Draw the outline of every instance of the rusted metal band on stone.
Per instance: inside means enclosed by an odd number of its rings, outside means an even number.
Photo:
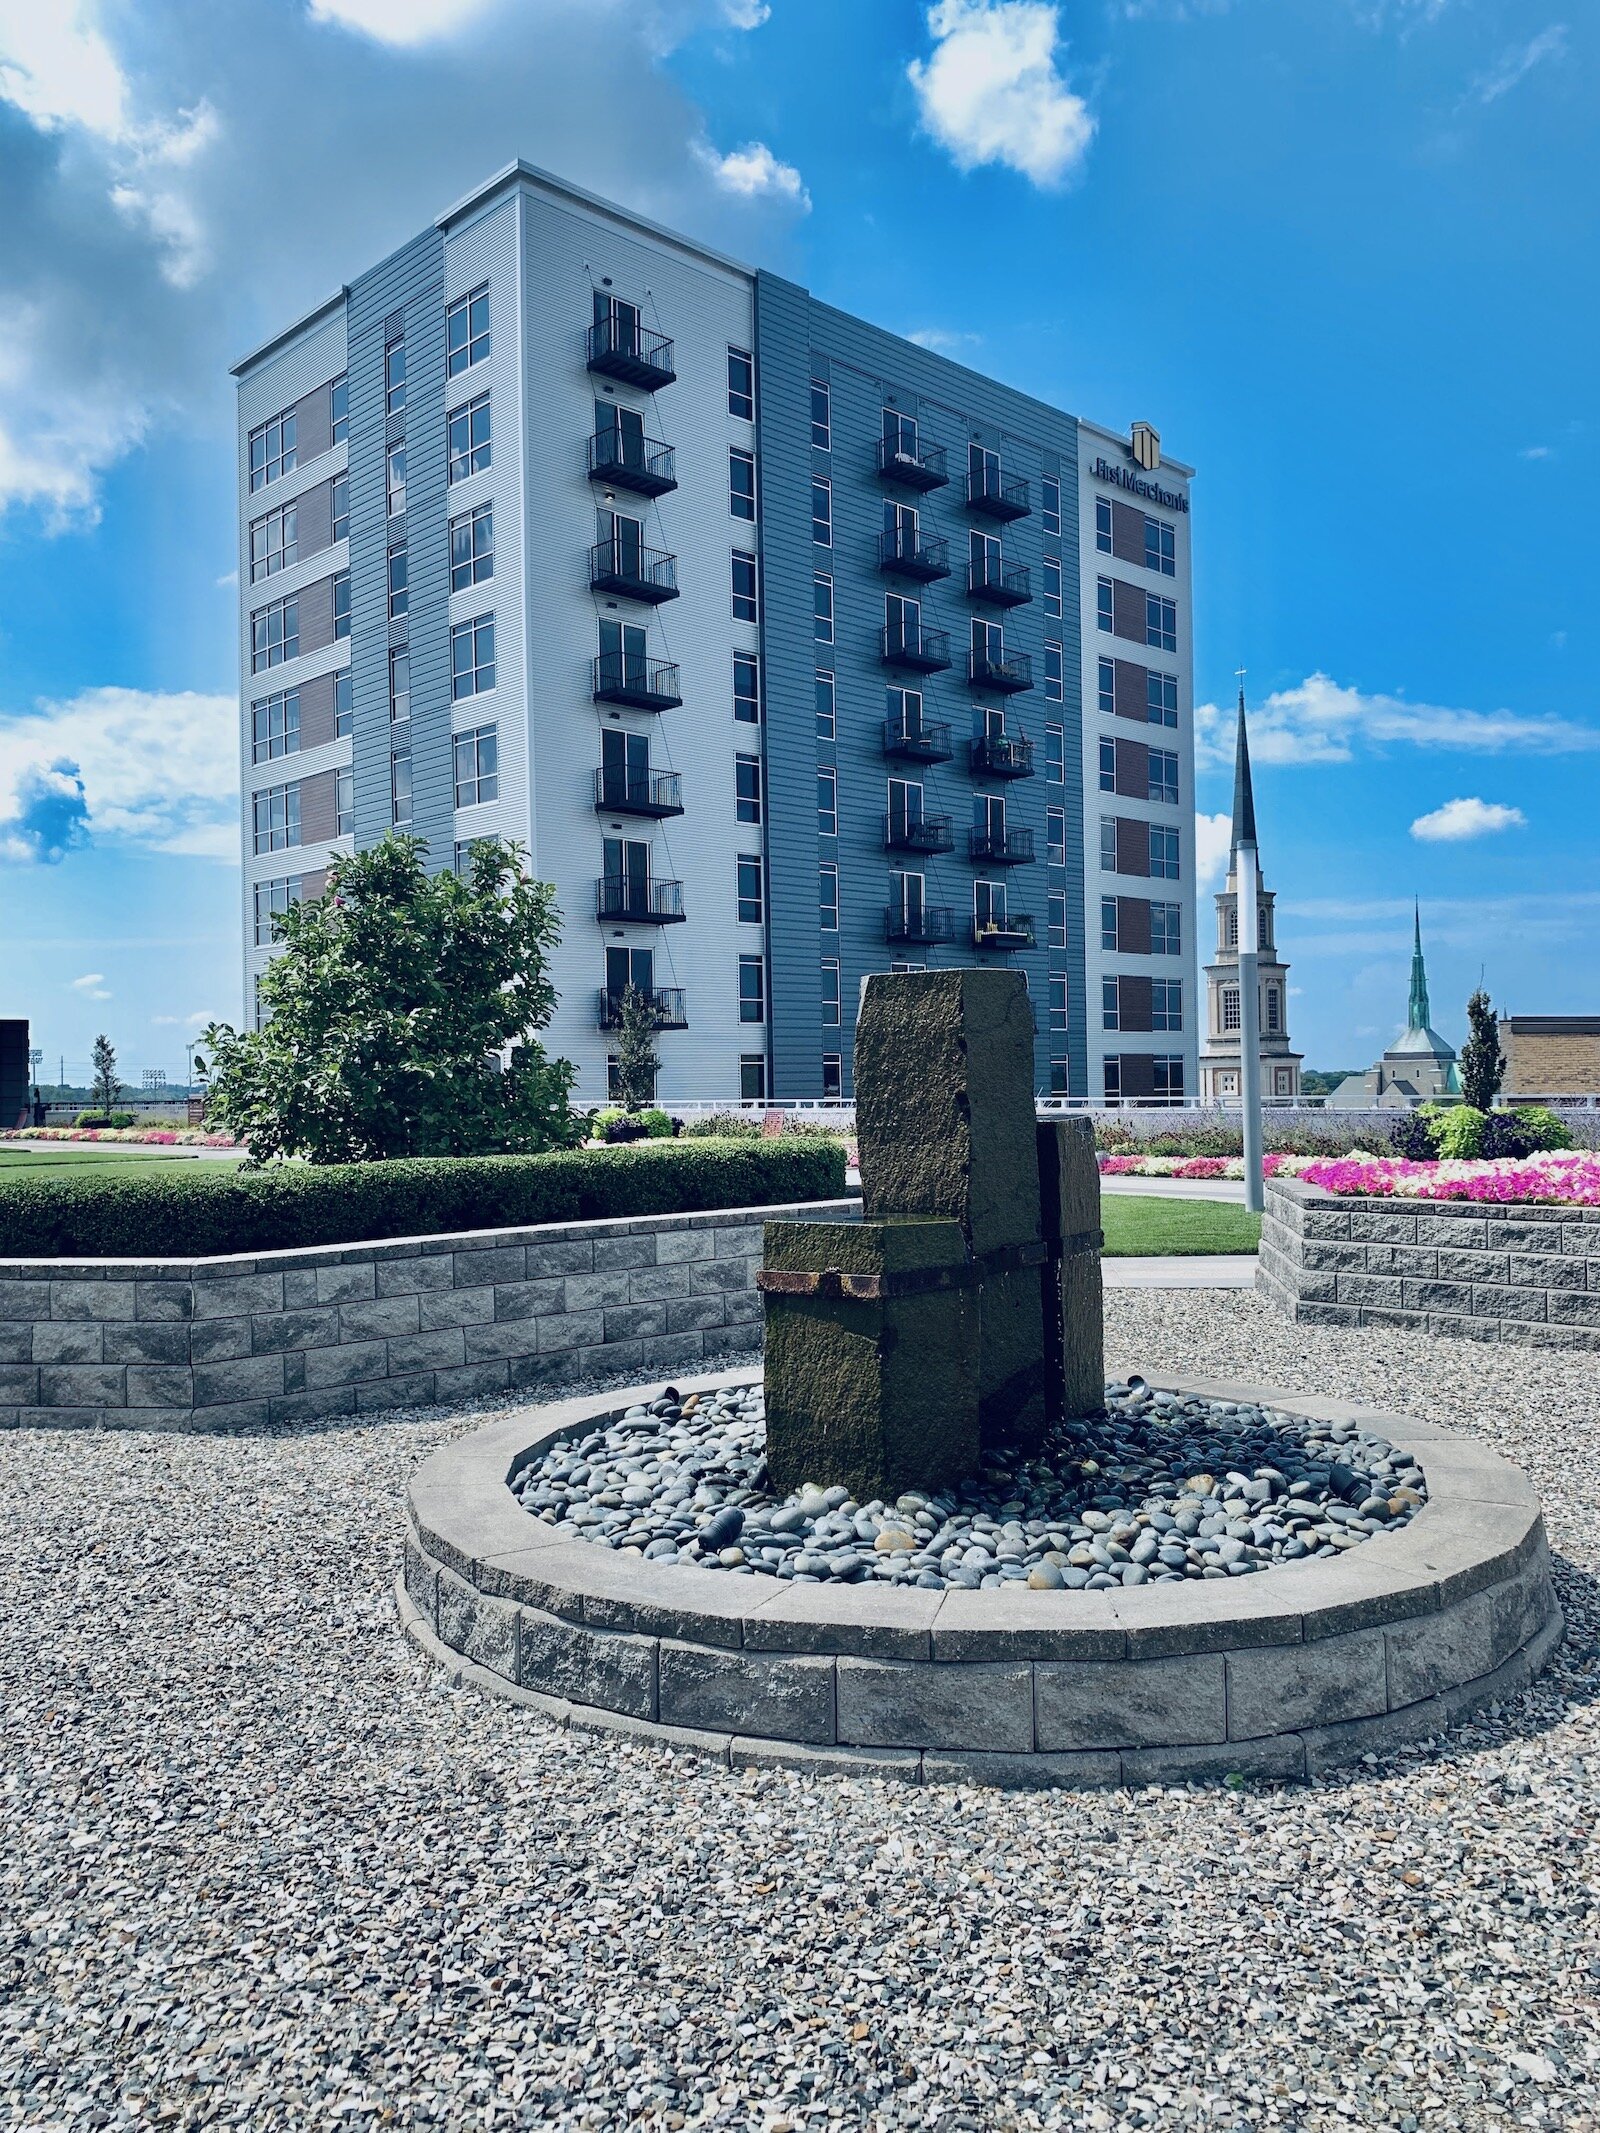
[[[882,1273],[849,1273],[835,1267],[814,1271],[759,1268],[755,1274],[756,1287],[765,1293],[873,1300],[968,1289],[1006,1273],[1046,1265],[1057,1253],[1058,1247],[1038,1241],[998,1248],[962,1263],[943,1266],[892,1270]],[[1082,1249],[1098,1243],[1098,1233],[1066,1240],[1068,1249]]]

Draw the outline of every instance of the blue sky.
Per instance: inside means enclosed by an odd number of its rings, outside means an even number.
[[[1234,669],[1249,669],[1265,865],[1293,969],[1292,1027],[1312,1066],[1366,1065],[1404,1014],[1411,895],[1421,896],[1438,1025],[1456,1038],[1479,973],[1510,1012],[1600,1011],[1600,696],[1585,633],[1600,436],[1593,394],[1600,209],[1595,18],[1558,0],[872,0],[52,0],[0,0],[0,1013],[26,1012],[49,1055],[81,1060],[104,1027],[127,1065],[181,1068],[184,1043],[211,1013],[238,1014],[230,361],[519,153],[1096,420],[1154,420],[1171,452],[1199,467],[1194,514],[1202,849],[1214,851]]]

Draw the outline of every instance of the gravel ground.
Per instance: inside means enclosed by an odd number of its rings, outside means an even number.
[[[390,1596],[405,1475],[436,1444],[484,1418],[460,1413],[238,1438],[30,1432],[0,1439],[6,1793],[0,1869],[0,2126],[490,2127],[890,2127],[1595,2127],[1600,1941],[1595,1899],[1600,1492],[1595,1359],[1283,1325],[1247,1295],[1121,1292],[1107,1298],[1111,1359],[1122,1368],[1211,1370],[1455,1417],[1528,1466],[1544,1492],[1570,1641],[1536,1689],[1440,1743],[1308,1788],[1015,1796],[721,1770],[666,1751],[549,1730],[530,1714],[445,1685],[396,1633]]]

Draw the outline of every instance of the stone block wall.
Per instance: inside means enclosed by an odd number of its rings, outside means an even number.
[[[602,1373],[660,1374],[687,1371],[761,1345],[760,1299],[753,1282],[767,1219],[849,1220],[860,1204],[840,1201],[456,1234],[202,1260],[65,1262],[0,1260],[0,1427],[79,1424],[169,1428],[247,1426],[559,1386]]]
[[[1349,1326],[1386,1325],[1484,1340],[1600,1351],[1600,1210],[1569,1205],[1501,1204],[1337,1197],[1292,1180],[1269,1180],[1256,1280],[1257,1290],[1299,1322]]]

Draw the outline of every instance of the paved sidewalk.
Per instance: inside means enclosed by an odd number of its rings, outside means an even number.
[[[1102,1257],[1103,1280],[1106,1287],[1151,1288],[1253,1288],[1257,1261],[1255,1255],[1198,1254],[1182,1256]]]
[[[1133,1195],[1166,1198],[1224,1201],[1242,1205],[1244,1201],[1244,1181],[1240,1179],[1189,1179],[1124,1176],[1101,1177],[1102,1193],[1114,1195]]]

